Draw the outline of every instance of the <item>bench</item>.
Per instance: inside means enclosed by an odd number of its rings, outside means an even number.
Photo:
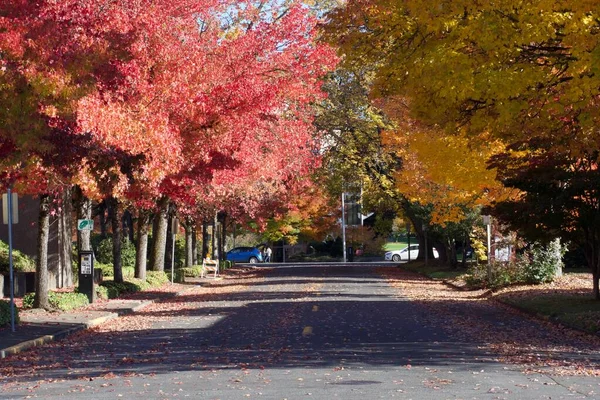
[[[219,262],[216,260],[204,259],[202,264],[201,277],[202,278],[204,278],[207,272],[214,272],[214,278],[216,278],[219,272]]]

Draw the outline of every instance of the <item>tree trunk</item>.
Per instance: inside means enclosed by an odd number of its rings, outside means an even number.
[[[153,267],[154,263],[154,252],[155,234],[158,230],[159,229],[158,222],[157,213],[153,213],[152,215],[151,213],[152,227],[152,235],[150,239],[150,244],[149,246],[150,252],[148,256],[148,265]]]
[[[122,221],[123,231],[123,239],[131,242],[134,243],[134,231],[133,218],[132,214],[129,210],[125,210],[123,213]]]
[[[149,227],[149,213],[146,211],[140,211],[137,222],[137,230],[136,253],[135,278],[146,280],[147,260],[147,251]]]
[[[446,247],[444,243],[441,241],[437,239],[432,239],[431,241],[432,247],[435,247],[438,253],[439,259],[440,260],[448,260],[448,252]]]
[[[72,203],[72,192],[70,188],[63,192],[62,205],[62,212],[58,215],[59,263],[59,278],[57,283],[59,288],[72,287],[74,281],[73,277],[72,260],[72,214],[73,210]]]
[[[77,211],[77,219],[92,219],[92,201],[88,198],[84,196],[79,186],[75,186],[73,190],[73,196],[75,200]],[[92,249],[91,244],[91,230],[78,231],[77,232],[78,250],[88,251]]]
[[[587,263],[592,272],[593,286],[593,295],[596,300],[600,300],[600,260],[599,247],[600,241],[599,241],[595,231],[590,232],[586,230],[585,234],[585,241],[581,244],[584,250]]]
[[[49,279],[48,266],[48,250],[51,197],[47,194],[42,194],[40,198],[38,226],[38,255],[36,263],[36,291],[34,301],[34,308],[42,308],[48,310],[51,308],[49,303],[48,288]]]
[[[107,230],[106,209],[106,204],[107,203],[103,202],[99,205],[99,214],[100,224],[101,236],[103,239],[107,238]]]
[[[213,257],[211,257],[215,260],[219,260],[219,237],[217,229],[218,229],[218,213],[215,212],[214,216],[212,219],[212,229],[211,242],[213,253]]]
[[[106,201],[108,207],[109,217],[111,221],[113,250],[113,260],[114,282],[119,283],[123,282],[122,264],[121,257],[122,233],[122,216],[121,205],[117,199],[112,197]]]
[[[153,233],[152,260],[151,270],[156,271],[164,271],[165,253],[168,219],[167,217],[169,208],[169,201],[167,197],[162,197],[159,201],[159,210],[156,215],[156,229]]]
[[[462,257],[462,261],[461,263],[462,269],[466,269],[467,257],[467,251],[470,246],[470,240],[467,232],[465,234],[463,242]]]
[[[194,221],[191,227],[192,233],[192,265],[198,265],[198,252],[197,235],[197,231],[195,221]]]
[[[593,274],[593,289],[594,297],[596,300],[600,300],[600,275],[596,269]]]
[[[190,267],[194,265],[193,254],[193,248],[194,244],[193,235],[193,221],[190,219],[186,219],[184,227],[185,229],[185,267]]]
[[[202,257],[205,258],[209,256],[210,255],[209,250],[209,243],[208,226],[209,226],[208,222],[205,218],[202,223]]]
[[[563,256],[561,251],[562,247],[560,238],[556,238],[553,242],[551,242],[550,246],[554,251],[554,257],[560,261],[556,263],[554,277],[561,277],[563,274],[563,265],[562,258]]]
[[[169,213],[167,221],[166,239],[165,252],[165,262],[164,269],[170,271],[173,264],[174,266],[173,253],[173,248],[174,242],[173,244],[174,233],[172,229],[174,216],[170,213]]]
[[[223,262],[226,258],[225,254],[226,232],[226,228],[227,214],[224,212],[220,212],[222,213],[219,213],[220,218],[219,218],[221,223],[220,226],[220,232],[219,249],[219,253]]]

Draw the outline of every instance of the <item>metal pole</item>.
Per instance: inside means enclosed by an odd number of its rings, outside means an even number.
[[[487,269],[488,283],[490,283],[492,278],[491,256],[491,217],[490,220],[488,224],[487,225]]]
[[[11,190],[9,187],[7,191],[8,225],[8,230],[9,252],[9,265],[10,295],[11,317],[11,328],[12,332],[15,332],[15,314],[14,291],[14,269],[13,265],[12,244],[12,195]]]
[[[427,232],[427,227],[424,223],[422,226],[424,234],[425,253],[425,265],[429,264],[428,263],[428,251]]]
[[[342,204],[342,228],[343,248],[343,262],[345,263],[347,262],[346,241],[346,236],[345,215],[345,198],[344,200],[345,194],[346,193],[342,192],[342,200],[341,198]]]
[[[408,257],[408,261],[409,263],[411,259],[410,258],[410,225],[407,225],[407,249]]]
[[[171,282],[173,285],[174,279],[174,261],[175,255],[176,235],[176,231],[177,225],[174,218],[172,222],[172,243],[171,272]]]

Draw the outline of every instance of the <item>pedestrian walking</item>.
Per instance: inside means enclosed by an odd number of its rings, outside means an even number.
[[[271,260],[272,250],[268,245],[265,250],[265,254],[264,261],[266,262],[270,262]]]

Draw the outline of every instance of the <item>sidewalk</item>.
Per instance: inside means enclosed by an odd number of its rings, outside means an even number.
[[[55,312],[51,313],[40,310],[30,310],[20,315],[20,323],[15,328],[15,333],[11,331],[10,326],[0,329],[0,360],[12,354],[16,354],[30,348],[64,338],[76,332],[96,326],[121,316],[135,312],[144,308],[156,301],[171,297],[180,295],[199,286],[210,285],[210,281],[205,278],[205,281],[190,279],[194,285],[177,292],[165,292],[161,294],[157,294],[155,299],[132,300],[116,299],[92,305],[92,309],[76,310],[68,312]]]
[[[115,299],[104,303],[94,310],[81,310],[77,311],[49,313],[42,310],[33,310],[22,315],[20,324],[15,327],[14,334],[9,327],[0,330],[0,358],[4,358],[35,346],[39,346],[52,341],[61,339],[78,331],[92,327],[126,314],[134,312],[147,306],[154,301],[148,300],[121,300]]]

